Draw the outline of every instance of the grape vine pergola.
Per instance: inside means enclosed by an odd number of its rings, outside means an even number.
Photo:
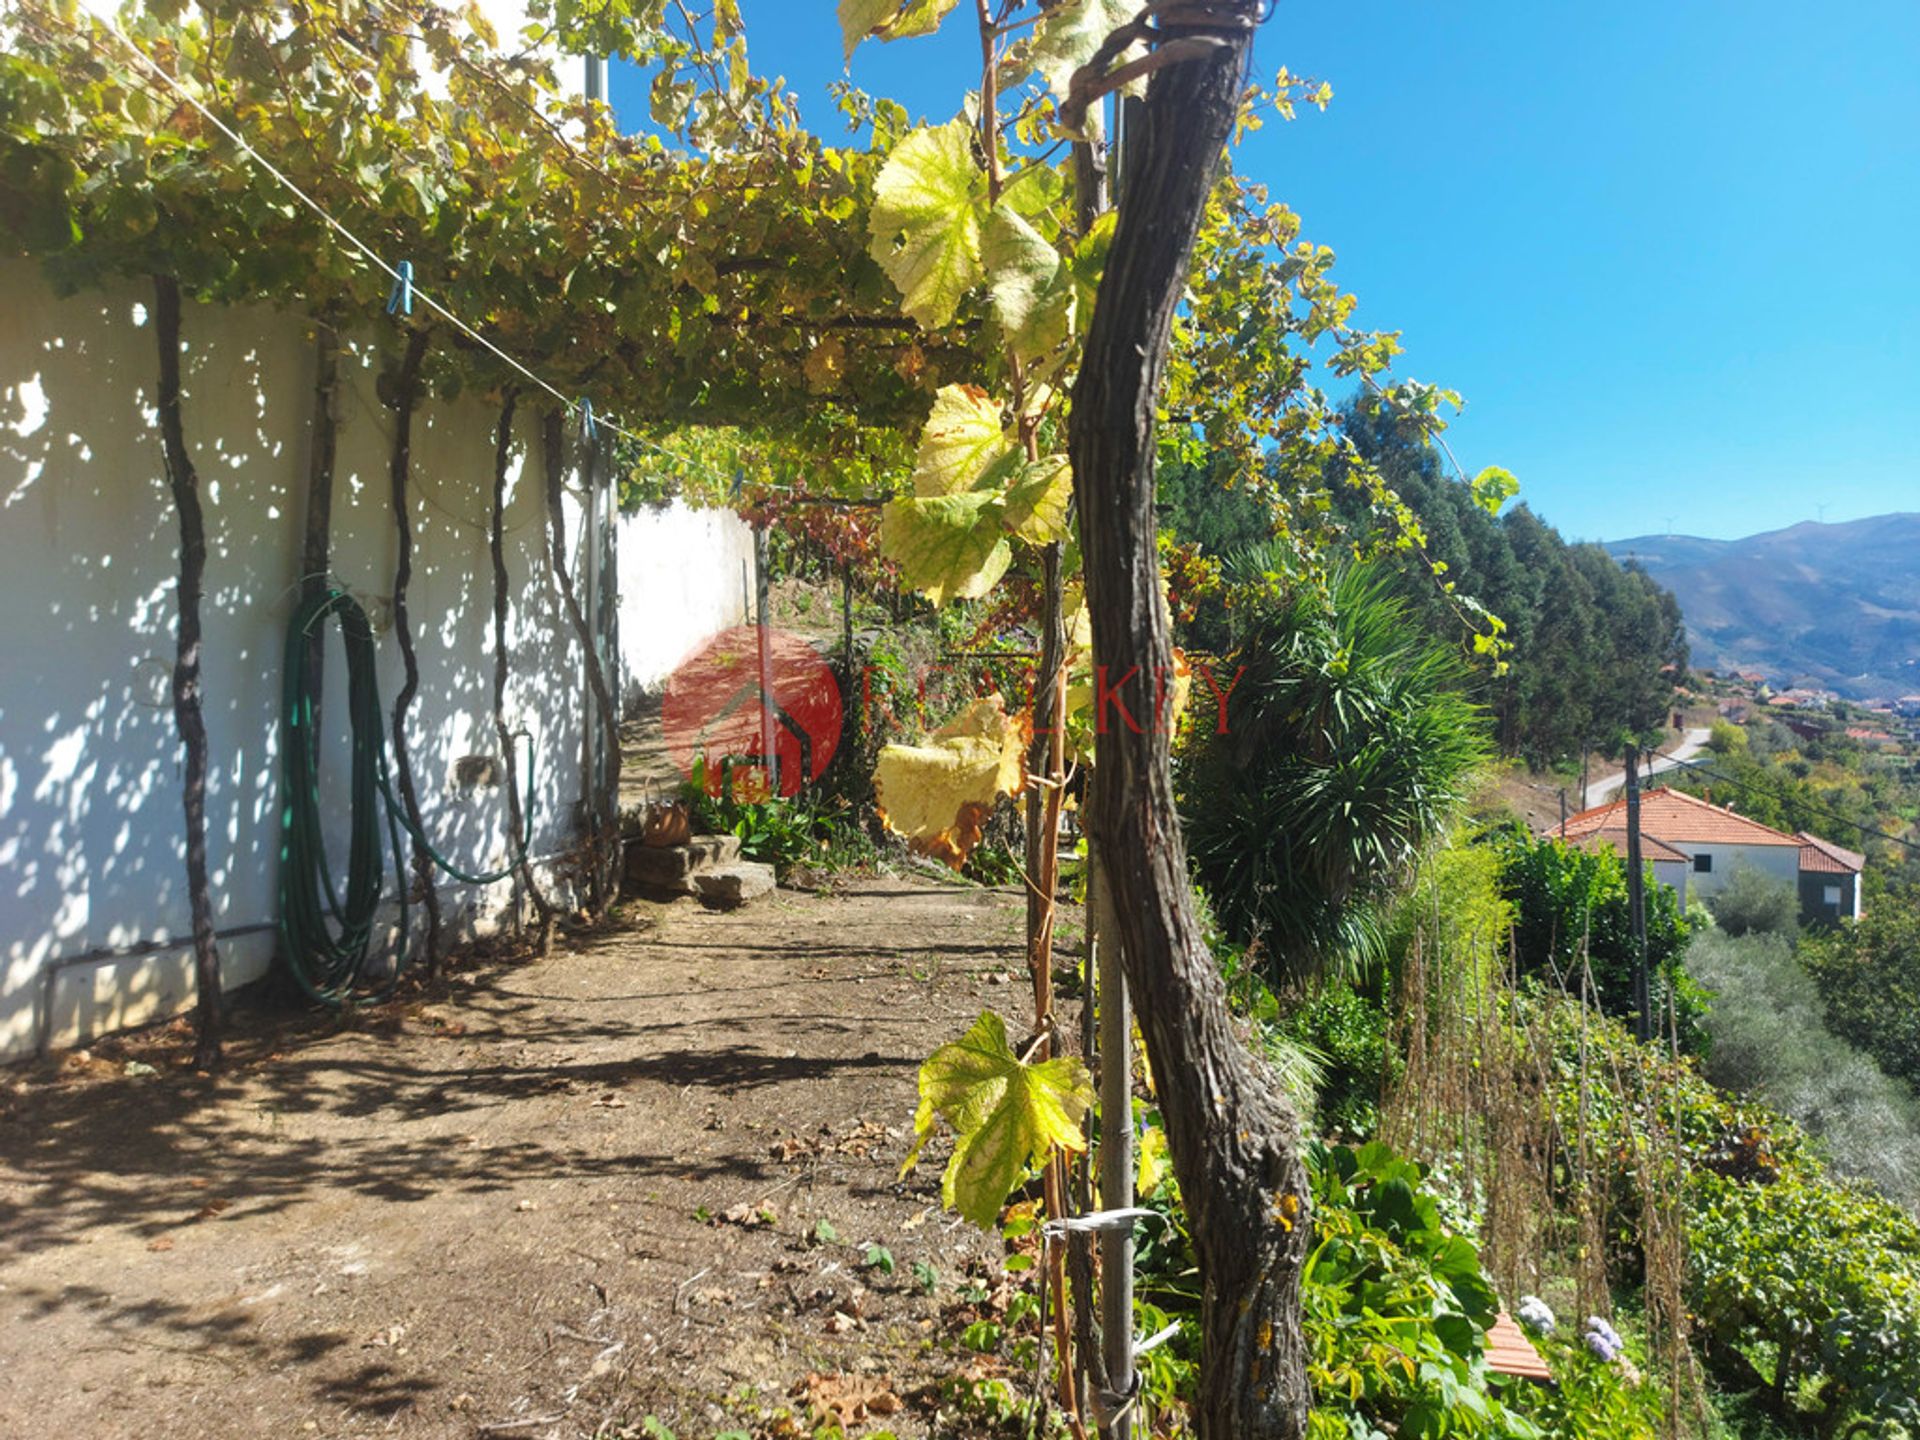
[[[407,606],[410,423],[420,405],[477,392],[499,410],[491,545],[497,643],[509,611],[499,516],[516,409],[538,406],[552,567],[570,623],[584,633],[559,516],[569,446],[596,443],[571,397],[589,398],[606,426],[716,500],[722,483],[688,435],[714,431],[752,457],[743,504],[768,514],[783,502],[752,476],[813,469],[802,498],[891,494],[876,534],[847,510],[846,543],[872,548],[934,603],[986,595],[1010,570],[1032,577],[1043,663],[1032,713],[955,739],[1023,750],[1009,771],[1027,795],[1032,1038],[1016,1066],[1066,1065],[1050,995],[1059,808],[1070,754],[1096,769],[1087,822],[1100,864],[1099,913],[1138,1006],[1205,1281],[1203,1436],[1299,1436],[1307,1405],[1296,1296],[1308,1225],[1296,1116],[1231,1031],[1221,985],[1193,920],[1163,731],[1073,710],[1062,672],[1077,660],[1132,679],[1131,713],[1156,714],[1155,677],[1172,665],[1152,493],[1156,460],[1206,458],[1228,482],[1258,489],[1311,572],[1336,546],[1327,486],[1362,487],[1380,519],[1380,544],[1419,546],[1419,526],[1345,441],[1311,364],[1363,381],[1397,415],[1435,432],[1445,392],[1384,378],[1396,337],[1356,330],[1325,249],[1299,241],[1296,218],[1221,162],[1234,131],[1329,94],[1284,73],[1266,90],[1245,84],[1258,0],[974,0],[981,63],[978,105],[949,123],[911,128],[900,107],[847,89],[841,107],[869,138],[864,148],[829,146],[804,127],[792,98],[752,74],[734,1],[620,0],[595,8],[535,5],[532,34],[501,38],[479,14],[415,0],[152,3],[104,25],[51,0],[13,0],[0,20],[0,232],[63,292],[133,277],[154,287],[164,457],[180,526],[175,716],[187,758],[183,793],[203,1065],[218,1061],[220,1000],[205,857],[205,742],[199,614],[206,545],[178,354],[192,305],[266,302],[310,317],[317,359],[303,574],[326,572],[334,389],[344,345],[372,345],[385,357],[381,395],[394,414],[390,478],[400,542],[393,608],[408,679],[390,715],[397,786],[415,832],[421,827],[403,731],[418,684]],[[1064,1304],[1056,1307],[1062,1395],[1111,1434],[1125,1431],[1130,1316],[1109,1313],[1100,1365],[1086,1325],[1092,1262],[1079,1252],[1073,1276],[1086,1395],[1077,1399]],[[548,59],[558,48],[617,54],[653,67],[651,128],[622,137],[604,107],[564,96]],[[845,45],[931,33],[960,0],[839,0]],[[1104,111],[1145,87],[1130,125],[1118,211],[1108,208]],[[596,777],[594,904],[609,901],[614,768]],[[1087,1199],[1044,1134],[1046,1208],[1057,1219]],[[388,321],[378,310],[401,259],[431,302]],[[1130,1065],[1108,1054],[1106,1105],[1127,1105]],[[1111,970],[1108,1049],[1126,1035],[1118,966]],[[611,684],[590,662],[589,701],[611,729]],[[494,713],[514,792],[498,642]],[[1105,1246],[1110,1294],[1124,1294],[1125,1245]],[[549,930],[555,907],[522,873]]]

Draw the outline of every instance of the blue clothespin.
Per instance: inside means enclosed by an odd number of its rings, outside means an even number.
[[[584,439],[591,443],[597,441],[597,431],[591,399],[583,396],[578,402]]]
[[[410,317],[413,306],[413,267],[410,261],[403,260],[397,264],[397,275],[386,306],[386,311],[389,315],[400,313]]]

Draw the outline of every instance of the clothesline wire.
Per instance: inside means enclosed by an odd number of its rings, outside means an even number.
[[[685,468],[707,480],[731,485],[733,477],[720,477],[698,467],[657,442],[595,412],[586,411],[579,397],[570,397],[417,284],[415,278],[388,261],[293,180],[141,48],[110,19],[95,16],[101,27],[119,41],[147,70],[230,141],[235,146],[393,282],[405,286],[413,297],[521,376],[572,411],[581,411],[584,422],[590,414],[592,426],[602,427]],[[799,493],[795,488],[767,482],[754,482],[752,489]]]

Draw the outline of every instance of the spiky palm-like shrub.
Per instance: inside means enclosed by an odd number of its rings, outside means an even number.
[[[1280,982],[1362,968],[1380,953],[1379,903],[1390,894],[1412,860],[1464,802],[1489,749],[1483,713],[1464,696],[1468,667],[1457,649],[1421,626],[1391,592],[1389,577],[1372,565],[1354,564],[1337,573],[1324,589],[1301,583],[1242,609],[1234,657],[1227,668],[1247,667],[1228,699],[1225,734],[1206,734],[1188,753],[1184,767],[1185,824],[1194,869],[1227,933],[1261,942]],[[1246,564],[1273,568],[1273,557],[1255,554]]]

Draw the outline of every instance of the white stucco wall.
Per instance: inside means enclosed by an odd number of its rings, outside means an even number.
[[[0,1059],[179,1011],[192,1001],[180,794],[182,755],[170,706],[178,535],[153,414],[156,357],[144,286],[56,300],[28,264],[4,261],[0,270],[0,585],[7,621],[0,629]],[[299,320],[264,309],[213,309],[187,305],[184,422],[201,478],[210,546],[204,602],[204,707],[210,742],[209,865],[227,983],[260,976],[274,954],[278,844],[278,725],[284,632],[298,581],[312,369],[311,346]],[[471,866],[496,865],[506,854],[504,797],[498,788],[462,789],[453,777],[460,756],[497,753],[491,710],[491,569],[487,540],[495,412],[478,400],[422,405],[414,422],[415,567],[409,598],[422,677],[409,735],[427,826],[444,853]],[[537,743],[536,858],[563,852],[576,828],[586,687],[579,648],[557,604],[548,570],[539,476],[535,414],[525,409],[506,513],[508,567],[514,578],[508,713]],[[378,632],[383,702],[390,707],[402,677],[389,611],[396,545],[386,464],[392,414],[376,399],[373,339],[393,332],[382,325],[343,356],[339,447],[333,515],[333,570],[366,606]],[[343,785],[347,733],[337,710],[324,721],[331,843],[344,858],[348,816]],[[567,506],[577,584],[596,587],[607,611],[605,550],[588,560],[583,499],[603,505],[576,477]],[[482,893],[450,882],[441,892],[454,927],[485,928],[512,899],[507,882]],[[329,686],[342,675],[337,637],[328,664]]]
[[[1656,881],[1674,891],[1683,909],[1690,900],[1689,889],[1690,869],[1684,862],[1654,859],[1651,863]]]
[[[694,510],[677,499],[662,508],[644,508],[620,518],[618,542],[619,626],[628,700],[662,685],[679,661],[707,637],[730,627],[749,622],[754,590],[752,529],[730,510]]]
[[[1793,887],[1797,896],[1799,873],[1799,848],[1797,844],[1765,845],[1706,845],[1688,842],[1670,842],[1694,856],[1704,853],[1712,855],[1712,869],[1708,872],[1693,871],[1689,877],[1693,897],[1703,899],[1717,894],[1729,884],[1735,869],[1743,865],[1751,867],[1775,881]]]

